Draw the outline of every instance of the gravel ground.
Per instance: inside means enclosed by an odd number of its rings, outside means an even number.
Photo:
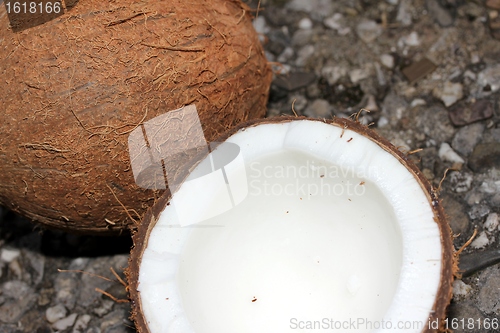
[[[455,237],[455,248],[460,248],[478,230],[474,242],[463,251],[464,265],[472,274],[455,282],[453,299],[449,311],[449,323],[455,322],[458,326],[455,332],[489,332],[477,323],[500,317],[500,265],[494,263],[499,260],[500,165],[500,0],[477,1],[453,0],[388,0],[384,1],[352,0],[264,0],[254,26],[261,35],[269,61],[273,62],[276,75],[271,90],[268,115],[293,114],[324,118],[348,116],[364,107],[372,112],[363,112],[359,120],[381,133],[404,151],[423,150],[412,155],[428,179],[437,187],[446,169],[451,168],[442,184],[441,194]],[[103,333],[134,332],[133,324],[128,320],[129,307],[125,289],[111,271],[112,267],[122,279],[131,243],[128,238],[107,238],[80,236],[42,230],[12,213],[0,209],[0,332],[70,332]],[[117,302],[98,292],[96,288],[116,297]],[[257,0],[250,4],[256,8]]]

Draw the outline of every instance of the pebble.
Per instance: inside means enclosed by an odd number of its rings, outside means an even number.
[[[268,26],[267,25],[265,17],[261,15],[261,16],[256,17],[253,21],[253,26],[255,30],[258,34],[266,34],[270,30]]]
[[[429,12],[429,13],[438,24],[442,27],[447,27],[452,25],[454,20],[453,17],[449,11],[441,6],[437,0],[427,0],[426,3],[427,8]]]
[[[455,280],[453,283],[453,297],[463,297],[468,295],[472,289],[472,287],[461,280]]]
[[[372,112],[380,110],[379,109],[379,108],[376,101],[375,96],[371,95],[368,95],[367,101],[365,106],[363,107],[366,109]]]
[[[392,55],[388,54],[383,54],[380,56],[380,60],[383,66],[384,66],[387,68],[392,69],[394,66],[394,58]]]
[[[488,95],[497,91],[500,89],[500,64],[497,64],[489,66],[479,73],[477,82],[481,89],[483,95]],[[484,88],[488,87],[488,89]]]
[[[383,30],[381,26],[374,21],[370,20],[362,20],[356,27],[356,32],[359,38],[365,42],[365,43],[369,43],[373,41],[382,34]]]
[[[417,32],[411,32],[410,34],[402,39],[403,43],[408,46],[418,46],[420,45],[420,41]]]
[[[460,202],[455,199],[449,194],[444,194],[442,197],[442,203],[446,213],[448,217],[448,221],[452,230],[453,234],[461,234],[467,231],[469,224],[469,218],[466,213],[464,206],[464,204]]]
[[[500,277],[498,265],[489,267],[480,273],[479,280],[480,288],[478,296],[478,308],[482,311],[487,314],[498,314],[500,310]]]
[[[493,9],[500,10],[500,0],[487,0],[485,4],[488,7]]]
[[[7,263],[9,263],[11,262],[20,256],[21,253],[19,249],[14,249],[4,248],[1,250],[0,259],[3,261]]]
[[[332,14],[333,10],[333,2],[330,0],[292,0],[286,3],[286,8],[297,11],[301,11],[305,12],[310,13],[313,19],[323,18],[328,16]]]
[[[331,116],[332,108],[328,101],[323,99],[316,99],[307,107],[304,113],[306,116],[314,118],[330,118]]]
[[[88,326],[89,321],[90,323],[91,317],[91,316],[87,314],[86,314],[79,316],[75,323],[73,327],[72,333],[83,333]]]
[[[4,301],[0,306],[0,321],[6,323],[16,323],[22,316],[26,312],[36,303],[36,295],[33,289],[25,282],[17,280],[12,280],[4,283],[0,288],[3,292]]]
[[[351,29],[343,24],[344,23],[344,19],[343,15],[339,13],[335,13],[333,16],[326,18],[323,22],[324,25],[328,28],[337,31],[338,34],[342,36],[346,35],[351,32]]]
[[[365,68],[360,68],[362,69],[355,69],[349,72],[349,75],[351,82],[355,84],[369,77],[370,76],[370,72]]]
[[[78,314],[74,313],[64,318],[59,320],[52,325],[53,328],[60,331],[67,329],[73,326],[76,320]]]
[[[67,313],[67,311],[63,304],[57,304],[57,305],[47,308],[46,312],[45,313],[46,318],[49,323],[54,323],[59,320],[65,317]]]
[[[488,245],[490,241],[488,238],[488,237],[484,231],[481,231],[471,244],[471,247],[476,249],[480,249],[484,248]]]
[[[414,120],[414,127],[417,128],[428,137],[439,142],[450,142],[455,134],[455,128],[452,126],[446,109],[438,105],[432,105],[430,106],[418,106],[412,109],[411,115]]]
[[[396,126],[400,121],[402,119],[408,108],[408,104],[404,98],[397,95],[393,90],[387,94],[382,103],[382,112],[383,114],[391,125],[392,126]],[[382,126],[379,121],[379,126]]]
[[[452,148],[464,156],[468,156],[471,154],[475,147],[481,140],[485,127],[484,123],[475,123],[461,128],[458,130],[453,139],[451,144]]]
[[[411,11],[412,7],[411,4],[411,0],[402,0],[399,5],[397,14],[396,19],[397,22],[401,23],[402,26],[410,26],[412,23],[412,16]]]
[[[295,51],[290,47],[285,47],[285,48],[282,53],[278,56],[277,61],[283,63],[288,61],[295,55]]]
[[[472,206],[473,207],[469,210],[468,214],[471,219],[481,219],[488,215],[490,212],[490,208],[484,204],[479,203]]]
[[[463,97],[463,87],[461,83],[453,83],[448,81],[444,83],[443,87],[439,86],[433,89],[433,95],[437,98],[441,99],[445,106],[448,107],[452,105]]]
[[[298,24],[299,29],[306,29],[304,30],[312,29],[313,25],[313,23],[310,19],[306,17],[306,18],[301,19]]]
[[[296,58],[295,64],[300,67],[305,66],[310,57],[315,54],[315,47],[312,45],[306,45],[299,49],[299,50],[297,54],[297,60]]]
[[[487,100],[477,100],[476,102],[470,103],[466,101],[460,102],[450,108],[449,111],[450,118],[453,124],[457,126],[461,126],[473,123],[482,120],[490,118],[493,116],[493,103]]]
[[[442,160],[454,163],[458,163],[462,164],[466,161],[456,153],[447,142],[443,142],[440,147],[438,154],[439,156]]]
[[[277,76],[273,83],[276,86],[287,91],[293,91],[303,87],[307,86],[315,81],[316,77],[314,73],[302,72],[294,72],[286,75],[281,75]]]
[[[478,172],[486,172],[493,168],[500,169],[500,143],[491,143],[479,144],[475,147],[469,159],[468,165],[473,171]]]
[[[343,67],[339,66],[326,66],[322,68],[321,72],[321,76],[327,80],[328,84],[332,86],[339,81],[338,80],[346,76],[347,74],[347,69]]]
[[[484,226],[489,232],[492,232],[498,229],[499,223],[499,215],[496,213],[490,213],[486,219]]]
[[[455,192],[460,193],[466,192],[470,190],[472,184],[473,178],[472,174],[467,172],[460,172],[457,171],[449,173],[450,181],[452,188]]]
[[[479,191],[483,193],[489,194],[500,193],[500,180],[496,181],[492,180],[482,181],[480,188],[479,186]]]
[[[417,99],[412,100],[411,104],[409,105],[413,108],[417,106],[424,105],[426,105],[427,104],[425,100],[420,98],[415,98]]]

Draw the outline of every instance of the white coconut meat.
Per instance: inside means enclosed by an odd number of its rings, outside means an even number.
[[[224,167],[224,172],[215,172],[203,177],[192,173],[174,195],[151,232],[141,260],[138,284],[144,317],[151,332],[186,332],[205,333],[323,331],[392,332],[397,328],[410,332],[419,332],[427,327],[440,282],[442,248],[439,229],[426,193],[414,176],[398,159],[371,140],[353,131],[317,121],[303,120],[298,121],[256,125],[235,133],[226,141],[240,147],[239,155]],[[198,166],[213,165],[213,160],[207,158]]]

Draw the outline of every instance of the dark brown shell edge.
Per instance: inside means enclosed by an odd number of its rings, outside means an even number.
[[[336,118],[330,120],[322,119],[313,119],[305,117],[297,117],[284,116],[250,121],[242,124],[228,131],[216,140],[222,143],[234,134],[247,128],[265,124],[272,124],[300,120],[319,121],[356,132],[370,139],[399,160],[414,176],[424,190],[434,213],[434,219],[439,226],[442,248],[442,262],[440,283],[432,311],[429,315],[428,323],[438,321],[439,329],[433,329],[428,325],[422,329],[422,333],[445,332],[444,321],[446,313],[452,294],[452,284],[455,274],[458,270],[458,259],[454,254],[454,249],[452,239],[452,233],[443,207],[436,191],[414,163],[408,157],[385,138],[367,127],[350,119]],[[135,322],[138,332],[143,333],[149,332],[147,324],[142,312],[139,292],[137,290],[139,273],[140,259],[144,250],[147,246],[147,241],[149,234],[156,223],[160,214],[168,204],[171,194],[166,192],[155,205],[148,210],[141,224],[133,236],[134,247],[131,252],[127,274],[129,285],[129,295],[132,306],[131,319]]]

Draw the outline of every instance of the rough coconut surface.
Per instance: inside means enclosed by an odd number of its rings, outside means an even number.
[[[365,126],[357,122],[347,119],[336,119],[330,121],[322,120],[345,131],[353,131],[368,138],[395,157],[413,176],[423,191],[434,215],[434,219],[439,229],[442,251],[439,286],[435,296],[434,304],[429,315],[429,322],[438,320],[442,322],[445,317],[446,309],[451,298],[453,276],[456,269],[456,265],[452,242],[451,231],[444,212],[435,190],[408,156],[397,149],[394,145]],[[133,307],[132,314],[137,327],[140,332],[149,332],[144,315],[139,290],[139,270],[142,256],[147,245],[149,236],[159,219],[160,214],[168,204],[171,197],[170,193],[166,193],[159,202],[148,211],[143,222],[133,237],[134,247],[131,253],[128,272],[129,286],[129,291]],[[264,124],[274,124],[297,121],[306,118],[288,117],[277,118],[255,121],[240,126],[229,131],[216,141],[222,142],[231,137],[234,133],[256,126]],[[423,331],[428,332],[436,331],[431,327],[426,327]]]
[[[157,116],[190,104],[196,105],[206,138],[212,140],[228,128],[246,120],[264,116],[271,75],[260,44],[252,26],[249,8],[239,1],[130,1],[106,2],[89,0],[80,2],[65,14],[47,23],[15,33],[10,29],[4,5],[0,7],[0,111],[0,203],[49,227],[88,233],[118,233],[141,218],[146,208],[152,205],[160,193],[136,187],[130,166],[127,144],[128,134],[142,123]]]

